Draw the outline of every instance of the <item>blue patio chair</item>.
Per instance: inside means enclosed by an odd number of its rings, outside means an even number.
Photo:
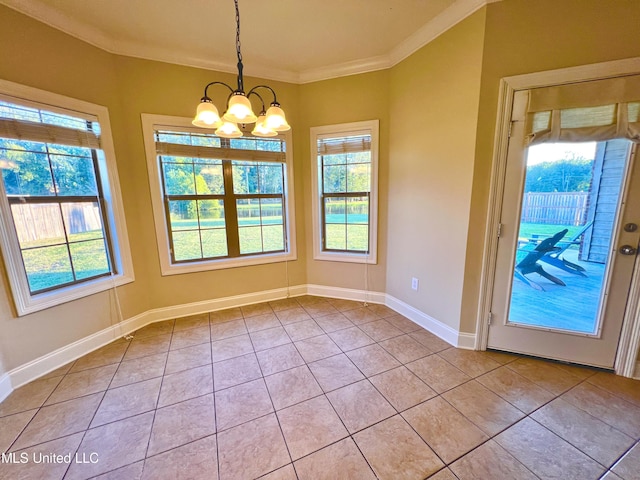
[[[556,253],[562,249],[556,245],[568,233],[568,228],[558,232],[551,237],[544,239],[531,250],[519,249],[527,254],[523,259],[517,263],[514,272],[515,277],[534,289],[544,291],[543,287],[525,276],[531,273],[536,273],[554,283],[563,286],[567,286],[562,280],[548,273],[539,262],[542,258],[549,254]]]
[[[557,243],[558,250],[546,254],[539,259],[539,261],[546,263],[564,271],[574,274],[587,277],[585,268],[575,263],[568,261],[560,256],[572,245],[580,245],[581,241],[580,239],[593,224],[593,220],[587,223],[567,241],[561,241]]]

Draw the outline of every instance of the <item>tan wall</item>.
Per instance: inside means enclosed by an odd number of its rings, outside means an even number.
[[[312,284],[325,285],[364,290],[366,274],[368,289],[372,291],[385,291],[387,256],[387,217],[389,154],[389,103],[389,71],[380,71],[371,73],[346,77],[301,85],[300,123],[296,125],[295,149],[297,158],[302,156],[304,180],[303,189],[298,191],[297,195],[304,195],[306,208],[305,212],[307,261],[307,281]],[[315,159],[311,159],[309,133],[310,127],[369,120],[379,119],[380,125],[379,161],[378,260],[376,265],[366,265],[340,262],[318,261],[313,259],[313,221],[311,215],[311,169]]]
[[[459,324],[465,262],[463,253],[466,249],[476,134],[485,13],[483,9],[457,25],[410,57],[391,69],[390,90],[390,141],[388,255],[387,292],[456,330]],[[420,284],[417,293],[411,290],[411,277],[418,277]]]
[[[293,126],[298,248],[298,261],[289,263],[290,284],[312,283],[358,289],[364,288],[364,266],[314,260],[312,256],[309,138],[309,127],[379,118],[381,138],[380,150],[379,263],[369,268],[369,289],[385,291],[454,328],[474,332],[491,165],[499,78],[504,76],[636,56],[640,56],[640,3],[626,0],[505,0],[480,10],[390,70],[297,86],[272,82]],[[286,286],[284,263],[165,277],[160,274],[140,122],[140,113],[190,116],[205,83],[215,78],[233,82],[233,75],[111,55],[0,5],[0,78],[108,106],[110,114],[137,281],[118,290],[125,318],[156,308]],[[4,272],[0,289],[0,374],[117,322],[113,293],[105,292],[21,318],[15,318]],[[410,291],[411,278],[420,278],[420,292]],[[219,104],[223,92],[213,92]],[[247,77],[248,87],[257,81]]]
[[[624,0],[535,0],[508,0],[489,5],[487,9],[485,38],[475,164],[473,172],[473,185],[464,277],[464,289],[461,332],[474,332],[479,294],[479,284],[486,219],[497,109],[499,81],[502,77],[640,56],[640,2]]]
[[[147,247],[136,255],[144,257],[147,268],[145,281],[148,292],[150,304],[156,308],[284,287],[287,283],[286,275],[287,267],[282,263],[169,276],[161,276],[152,211],[140,115],[144,113],[192,117],[205,85],[212,80],[221,80],[233,85],[236,81],[234,75],[220,73],[163,63],[118,56],[115,60],[120,96],[128,101],[123,106],[122,126],[128,133],[125,146],[128,157],[131,187],[141,210],[139,223],[130,227],[130,236],[138,244]],[[304,206],[300,187],[303,171],[301,154],[294,137],[294,169],[296,201],[298,246],[304,245]],[[297,114],[298,86],[270,81],[269,85],[275,89],[291,123],[295,125],[297,134],[299,120]],[[299,248],[298,261],[290,262],[288,266],[290,285],[305,284],[304,248]],[[225,102],[228,91],[222,87],[213,88],[208,92],[219,106]],[[263,81],[245,77],[246,88]]]
[[[136,281],[118,289],[125,319],[153,308],[158,308],[283,287],[287,286],[286,267],[284,263],[161,277],[159,266],[140,118],[141,113],[187,116],[193,115],[205,84],[214,79],[221,79],[233,84],[236,76],[109,54],[0,5],[0,78],[107,106],[110,114],[125,212],[134,262]],[[23,317],[16,317],[3,265],[0,293],[0,351],[7,371],[110,326],[119,320],[112,292],[102,293]],[[294,169],[297,217],[298,261],[288,263],[290,285],[306,284],[304,201],[302,185],[303,173],[301,151],[294,150]],[[270,81],[292,124],[298,123],[297,107],[299,86]],[[227,94],[223,89],[211,91],[215,100],[221,105]],[[257,79],[245,78],[247,87],[257,84]]]
[[[127,154],[120,141],[127,133],[120,127],[121,105],[117,90],[113,56],[0,5],[0,78],[64,95],[107,106],[111,117],[120,177],[123,184],[123,197],[128,226],[137,224],[140,215],[127,173]],[[3,352],[7,371],[104,328],[118,321],[111,294],[107,292],[19,318],[15,317],[3,265],[0,293],[0,348]],[[148,296],[141,281],[119,288],[120,298],[125,318],[149,309]],[[135,272],[144,277],[144,263],[138,253],[143,250],[143,246],[132,241]]]

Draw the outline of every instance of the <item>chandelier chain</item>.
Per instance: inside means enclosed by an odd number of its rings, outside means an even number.
[[[287,122],[284,113],[277,100],[275,91],[267,85],[256,85],[245,94],[243,76],[243,65],[241,49],[239,0],[234,0],[236,27],[237,85],[235,89],[226,83],[218,81],[214,81],[207,84],[204,89],[204,93],[192,124],[198,127],[216,129],[215,134],[222,138],[237,138],[242,136],[242,132],[237,125],[257,124],[251,132],[255,137],[275,137],[280,132],[288,131],[291,127]],[[207,94],[209,87],[214,85],[221,85],[229,89],[231,93],[227,99],[227,109],[221,116],[213,102]],[[261,95],[257,93],[255,89],[268,89],[273,95],[273,100],[269,108],[265,110],[265,102]],[[260,115],[254,114],[249,97],[256,96],[260,101],[261,106]]]
[[[234,0],[235,5],[236,17],[236,47],[238,62],[241,63],[242,61],[241,47],[240,38],[240,20],[239,11],[238,0]]]

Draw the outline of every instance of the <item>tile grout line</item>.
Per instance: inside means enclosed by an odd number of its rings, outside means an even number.
[[[464,454],[448,463],[444,462],[445,467],[433,473],[436,474],[444,469],[448,469],[451,465],[478,448],[490,441],[495,439],[499,435],[508,429],[519,423],[527,418],[529,418],[544,429],[563,441],[570,445],[583,454],[605,468],[605,474],[613,468],[628,453],[635,445],[639,444],[638,439],[634,439],[634,443],[608,468],[593,458],[576,446],[571,443],[570,441],[565,439],[561,436],[557,434],[538,422],[532,415],[552,402],[558,399],[562,399],[564,395],[576,388],[587,383],[591,386],[595,388],[613,396],[621,400],[626,404],[631,404],[629,405],[636,406],[633,402],[628,401],[626,398],[615,392],[610,390],[606,387],[602,387],[589,381],[597,374],[595,372],[594,374],[585,378],[580,379],[578,383],[574,385],[570,388],[558,394],[550,392],[553,398],[535,408],[535,409],[528,413],[522,410],[508,400],[492,390],[492,389],[478,381],[478,385],[479,384],[498,397],[504,401],[511,405],[519,411],[524,414],[524,417],[518,420],[512,424],[506,427],[493,435],[488,436],[487,440],[484,441],[475,447]],[[452,347],[449,347],[438,351],[432,352],[425,356],[419,359],[425,358],[434,354],[438,355],[439,358],[443,360],[448,364],[457,369],[461,371],[470,377],[469,379],[456,386],[446,390],[442,392],[434,392],[436,393],[435,397],[432,397],[414,406],[420,405],[441,396],[446,393],[458,387],[468,383],[481,377],[499,369],[503,367],[507,368],[513,373],[521,377],[535,385],[543,390],[548,391],[543,387],[525,377],[518,372],[510,368],[509,364],[516,360],[509,362],[505,363],[497,362],[499,365],[482,373],[478,375],[472,376],[463,371],[458,367],[439,354],[442,352],[450,349]],[[153,426],[155,422],[155,416],[158,409],[158,404],[162,387],[166,373],[166,368],[168,363],[169,355],[172,351],[176,351],[193,346],[194,345],[189,345],[175,350],[171,350],[171,345],[173,345],[175,330],[172,328],[170,341],[169,346],[169,350],[166,352],[167,356],[165,359],[164,371],[160,378],[161,378],[161,382],[156,401],[156,406],[154,410],[154,417],[151,428],[149,439],[147,443],[147,449],[145,455],[144,461],[148,458],[147,455],[151,437],[153,430]],[[113,383],[113,381],[123,362],[128,361],[123,359],[131,346],[131,342],[128,342],[127,347],[121,358],[119,362],[115,362],[118,366],[111,379],[107,388],[103,393],[102,397],[99,404],[90,421],[89,422],[89,426],[83,431],[83,435],[78,447],[75,452],[77,452],[85,437],[89,430],[93,430],[90,427],[91,423],[95,418],[108,392],[112,388],[110,388]],[[266,385],[264,371],[262,368],[262,366],[257,358],[257,353],[255,349],[255,345],[252,338],[250,333],[247,328],[245,318],[243,317],[244,324],[253,349],[252,353],[256,358],[264,384],[270,399],[274,413],[278,422],[281,433],[284,439],[284,434],[277,414],[271,393]],[[31,423],[35,417],[44,407],[44,405],[57,389],[62,381],[70,374],[70,371],[77,360],[72,363],[72,364],[67,372],[59,376],[62,378],[60,380],[49,394],[40,407],[37,407],[36,411],[32,418],[18,434],[9,448],[14,445],[18,438],[23,434],[25,430]],[[358,366],[354,364],[352,360],[346,352],[351,352],[360,348],[364,348],[370,346],[366,345],[357,349],[344,350],[342,347],[339,347],[341,353],[337,353],[328,357],[321,359],[315,360],[318,361],[322,360],[325,358],[330,358],[334,356],[341,355],[345,355],[348,359],[364,377],[364,379],[368,380],[370,384],[372,384],[375,390],[386,400],[386,398],[370,380],[370,376],[364,375],[364,372]],[[378,424],[396,415],[398,415],[404,419],[401,412],[395,407],[391,405],[395,412],[391,417],[388,417],[377,422],[353,433],[349,433],[347,428],[348,437],[344,437],[347,438],[351,438],[356,445],[358,449],[367,462],[368,465],[370,466],[369,462],[364,455],[360,450],[355,440],[354,435],[359,432]],[[309,363],[301,355],[295,342],[291,341],[291,337],[287,330],[278,317],[276,312],[272,309],[272,311],[280,323],[280,327],[272,327],[275,328],[283,328],[287,336],[291,342],[295,349],[302,358],[304,364],[311,373],[315,380],[315,376],[309,367]],[[215,408],[215,380],[213,371],[214,363],[212,357],[211,366],[211,370],[213,390],[212,394],[214,399],[214,419],[217,427],[217,414]],[[371,375],[372,376],[378,375],[393,369],[402,367],[407,368],[407,364],[400,361],[397,358],[400,364],[398,367],[394,367]],[[311,398],[316,398],[322,396],[324,396],[332,407],[333,411],[337,415],[335,408],[328,398],[326,393],[322,388],[323,393]],[[477,425],[451,404],[443,397],[443,400],[453,407],[457,412],[474,425],[478,426]],[[381,318],[373,320],[356,325],[360,331],[367,335],[368,335],[363,329],[362,331],[361,325],[377,321],[384,319],[382,316]],[[385,349],[379,342],[372,339],[374,343],[370,344],[371,345],[375,345],[382,348],[385,352],[395,358],[392,354]],[[51,405],[58,405],[58,404],[84,397],[92,394],[86,394],[56,403]],[[127,385],[133,385],[137,383],[141,383],[158,377],[152,377],[149,379],[141,380],[133,383],[119,386],[113,389],[123,387]],[[294,471],[297,474],[289,449],[289,447],[285,438],[285,445],[289,454]],[[113,422],[109,422],[105,425],[129,418],[132,418],[149,412],[142,412],[142,413],[130,416],[123,419],[115,420]],[[578,409],[593,418],[597,418],[592,415],[588,412],[577,406],[570,403],[573,407]],[[209,344],[213,347],[214,340],[212,338],[210,333],[211,321],[209,321]],[[72,373],[78,373],[89,370],[103,367],[108,366],[113,364],[104,365],[90,368]],[[402,333],[396,336],[389,338],[396,338],[404,335],[408,335],[413,332],[406,332],[402,331]],[[330,445],[337,443],[336,441],[332,443],[306,455],[305,457],[314,453]],[[144,355],[141,357],[136,357],[129,361],[137,360],[137,359],[146,357],[156,354],[150,354],[148,355]],[[420,381],[428,386],[428,384],[409,369]],[[290,405],[284,408],[287,408],[302,403],[310,399],[306,399],[293,405]],[[523,465],[525,469],[530,470],[525,466],[518,460],[514,457],[507,451],[508,454],[512,456],[518,463]],[[324,330],[324,328],[320,327],[324,332],[330,339],[332,337],[328,334],[333,332],[328,332]],[[617,431],[619,431],[617,428],[610,425],[606,422],[603,422],[612,428]],[[260,351],[266,351],[279,346],[273,346],[268,348]],[[317,324],[316,318],[312,315],[310,315],[311,319]],[[59,437],[60,438],[65,438],[72,435],[75,435],[75,433]],[[424,441],[411,425],[409,424],[414,432]],[[346,385],[345,386],[351,385],[358,382],[363,380],[358,380],[357,382],[353,382]],[[220,473],[219,470],[220,465],[219,462],[219,455],[218,458],[218,474]],[[144,338],[150,338],[161,334],[153,335],[147,337],[141,337]],[[25,412],[29,410],[26,410],[22,412],[16,412],[10,415],[12,415]],[[191,367],[181,371],[186,371],[197,367]],[[190,442],[185,443],[185,445],[201,439],[197,439]],[[563,372],[569,375],[576,376],[569,372]],[[432,448],[433,453],[440,458],[436,452]],[[338,331],[343,330],[350,327],[346,327],[341,329],[335,330]],[[344,316],[343,311],[338,310],[338,312]],[[338,416],[344,427],[344,423],[342,420],[338,414]],[[68,465],[65,475],[68,474],[69,467]],[[317,318],[321,318],[322,316],[333,315],[328,313],[327,315],[323,315]],[[179,447],[175,447],[166,451],[170,451]],[[299,341],[305,340],[309,338],[315,338],[312,336]],[[129,465],[119,466],[118,468],[122,468]],[[255,419],[242,423],[244,424],[249,422],[255,420]],[[420,342],[419,343],[427,348],[429,348]],[[231,357],[229,360],[239,357]],[[175,319],[173,319],[174,325],[175,328]],[[218,442],[215,443],[218,449]],[[285,369],[284,371],[292,370],[290,369]],[[344,438],[339,440],[337,442],[344,440]],[[299,323],[297,322],[293,322],[290,324]],[[263,330],[255,330],[257,332]],[[319,334],[315,336],[323,335],[323,334]],[[216,435],[218,433],[216,427]],[[562,368],[557,370],[562,371]],[[96,428],[103,425],[98,425]],[[481,428],[480,430],[486,433]],[[345,388],[343,386],[338,388]],[[298,322],[304,321],[303,319]],[[165,452],[158,452],[161,453],[167,453]],[[295,306],[290,308],[296,308]],[[281,311],[287,311],[285,309]],[[220,323],[226,323],[225,321]],[[297,368],[296,366],[291,368]],[[281,372],[275,372],[276,374]],[[413,361],[420,360],[417,359]],[[402,411],[409,410],[406,409]],[[424,442],[428,445],[426,441]],[[206,342],[201,343],[205,344]],[[305,311],[304,307],[302,307]],[[334,389],[333,391],[338,389]],[[261,416],[260,418],[265,416]],[[407,424],[406,420],[404,420]],[[272,472],[268,472],[268,474]]]
[[[606,475],[607,473],[611,472],[617,475],[615,471],[612,470],[631,452],[632,448],[633,450],[636,446],[640,446],[640,439],[636,439],[632,445],[618,458],[616,460],[608,469],[606,469],[602,476]]]
[[[212,391],[213,403],[213,415],[215,426],[215,433],[214,433],[216,445],[216,466],[217,478],[220,479],[220,453],[218,423],[216,394],[216,380],[214,371],[213,352],[213,339],[211,333],[212,322],[211,321],[211,312],[209,312],[209,332],[210,342],[209,347],[211,358]],[[246,323],[243,317],[242,322],[246,330]]]
[[[122,360],[131,346],[131,341],[126,339],[127,345],[120,361],[109,382],[107,386],[97,407],[87,425],[87,427],[82,433],[82,437],[79,442],[74,453],[76,456],[85,439],[87,434],[91,428],[91,424],[95,418],[105,398],[111,384],[117,372],[120,367]],[[64,474],[62,477],[63,479],[67,477],[71,469],[71,462],[65,470]],[[81,398],[80,396],[75,398]]]
[[[169,354],[171,342],[169,344],[169,349],[166,356],[163,371],[161,378],[160,385],[157,396],[155,404],[155,408],[153,411],[153,418],[151,423],[151,427],[149,433],[149,437],[147,441],[147,444],[142,461],[143,462],[141,474],[141,479],[144,474],[144,470],[146,466],[146,461],[153,433],[153,429],[155,425],[155,421],[162,389],[164,384],[166,369],[169,358]],[[173,324],[171,331],[171,340],[173,339],[173,333],[175,326],[175,318]],[[134,336],[135,339],[135,333]]]
[[[273,414],[275,417],[287,451],[290,461],[290,463],[280,466],[273,470],[265,473],[260,476],[263,477],[282,468],[283,468],[290,464],[294,470],[294,474],[296,475],[296,479],[299,477],[295,468],[294,461],[290,451],[289,446],[286,440],[279,417],[278,417],[274,402],[268,387],[265,380],[266,376],[264,375],[264,371],[257,356],[254,345],[254,356],[256,357],[256,361],[262,377],[263,382],[273,408]],[[295,344],[291,339],[289,335],[281,321],[274,310],[274,314],[278,320],[286,334],[290,339],[292,344],[298,353],[298,355],[302,358]],[[285,371],[291,370],[298,367],[293,367],[290,369],[286,369]],[[274,375],[281,372],[276,372],[272,374]],[[308,367],[305,361],[305,365],[308,369]],[[279,346],[271,347],[272,348],[276,348]],[[219,461],[218,463],[218,469],[219,467]],[[252,342],[250,335],[249,336]]]

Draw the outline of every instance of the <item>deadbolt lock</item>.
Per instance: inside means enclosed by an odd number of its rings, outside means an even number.
[[[624,225],[624,230],[627,232],[634,232],[638,229],[638,225],[635,223],[628,223]]]

